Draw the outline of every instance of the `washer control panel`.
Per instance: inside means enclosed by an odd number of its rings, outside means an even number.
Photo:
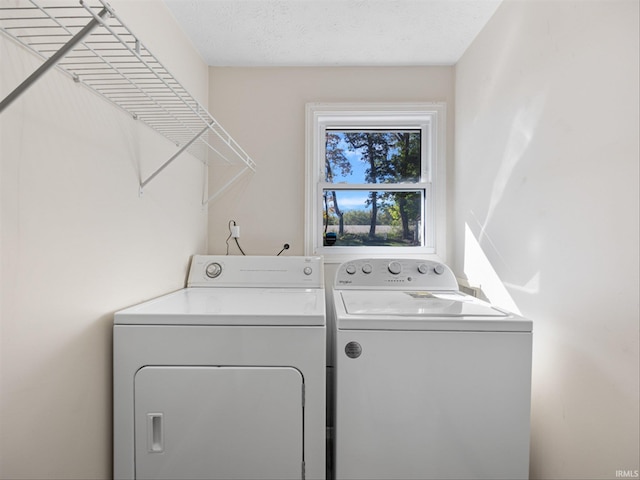
[[[458,283],[451,269],[445,264],[429,260],[417,259],[372,258],[368,259],[360,259],[343,263],[338,269],[335,279],[334,286],[339,289],[352,288],[356,289],[377,288],[384,288],[426,290],[458,290]]]
[[[322,257],[280,256],[231,256],[209,255],[195,255],[192,259],[187,286],[192,287],[255,287],[306,288],[324,288],[323,266]]]

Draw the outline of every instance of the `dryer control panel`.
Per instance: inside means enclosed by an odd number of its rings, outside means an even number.
[[[252,287],[275,288],[324,288],[322,257],[286,256],[232,256],[210,255],[196,255],[192,258],[187,287]]]
[[[334,285],[335,289],[361,289],[374,288],[412,290],[458,290],[458,285],[455,276],[449,267],[442,263],[421,259],[371,258],[369,259],[360,259],[343,263],[337,271]]]

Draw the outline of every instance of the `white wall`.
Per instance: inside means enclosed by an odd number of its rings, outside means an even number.
[[[285,242],[291,244],[289,254],[303,255],[304,245],[305,104],[309,102],[383,102],[446,101],[448,108],[447,117],[449,130],[453,132],[453,67],[375,68],[223,68],[211,67],[210,72],[210,111],[258,164],[256,174],[246,175],[210,206],[209,225],[209,253],[226,253],[225,239],[228,235],[227,222],[233,218],[241,227],[240,243],[247,254],[276,254]],[[238,169],[211,169],[210,187],[213,191]],[[446,150],[452,156],[453,140],[452,135]],[[237,248],[232,247],[229,253],[238,254]]]
[[[110,478],[112,469],[111,362],[112,312],[183,286],[190,254],[206,252],[206,211],[201,208],[204,179],[203,164],[187,154],[168,168],[138,196],[139,176],[146,176],[171,156],[176,146],[62,74],[53,69],[0,115],[0,199],[0,478],[58,478],[73,479]],[[157,1],[132,2],[115,0],[111,2],[120,17],[205,106],[207,102],[207,67],[179,31],[164,4]],[[0,95],[1,99],[41,64],[39,59],[0,35]]]
[[[638,1],[505,1],[456,66],[455,256],[452,263],[458,274],[465,274],[494,293],[492,299],[507,304],[512,300],[522,313],[534,320],[534,349],[531,478],[616,478],[616,470],[639,470],[639,309],[639,239],[638,58]],[[483,260],[495,270],[481,272]],[[498,277],[507,289],[493,284]],[[474,258],[481,251],[486,258]]]

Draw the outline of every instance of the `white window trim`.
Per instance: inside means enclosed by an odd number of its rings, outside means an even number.
[[[446,104],[442,102],[427,103],[307,103],[306,108],[306,139],[305,232],[305,255],[323,255],[326,263],[339,263],[361,257],[424,257],[446,262],[446,158],[445,154],[446,138]],[[325,142],[325,132],[328,128],[360,126],[364,127],[423,128],[428,123],[433,128],[426,130],[430,136],[422,140],[431,148],[429,165],[425,165],[421,182],[412,186],[418,189],[425,188],[427,197],[431,197],[432,203],[427,202],[429,210],[425,212],[425,227],[431,236],[426,242],[431,244],[423,247],[369,247],[323,246],[321,241],[323,225],[321,208],[323,187],[329,185],[324,182]],[[429,219],[433,219],[433,224],[428,225]]]

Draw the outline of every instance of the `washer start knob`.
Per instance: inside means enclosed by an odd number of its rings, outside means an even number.
[[[390,262],[388,266],[388,270],[391,274],[396,275],[400,274],[402,270],[402,267],[400,263],[396,261],[392,261],[394,262]]]

